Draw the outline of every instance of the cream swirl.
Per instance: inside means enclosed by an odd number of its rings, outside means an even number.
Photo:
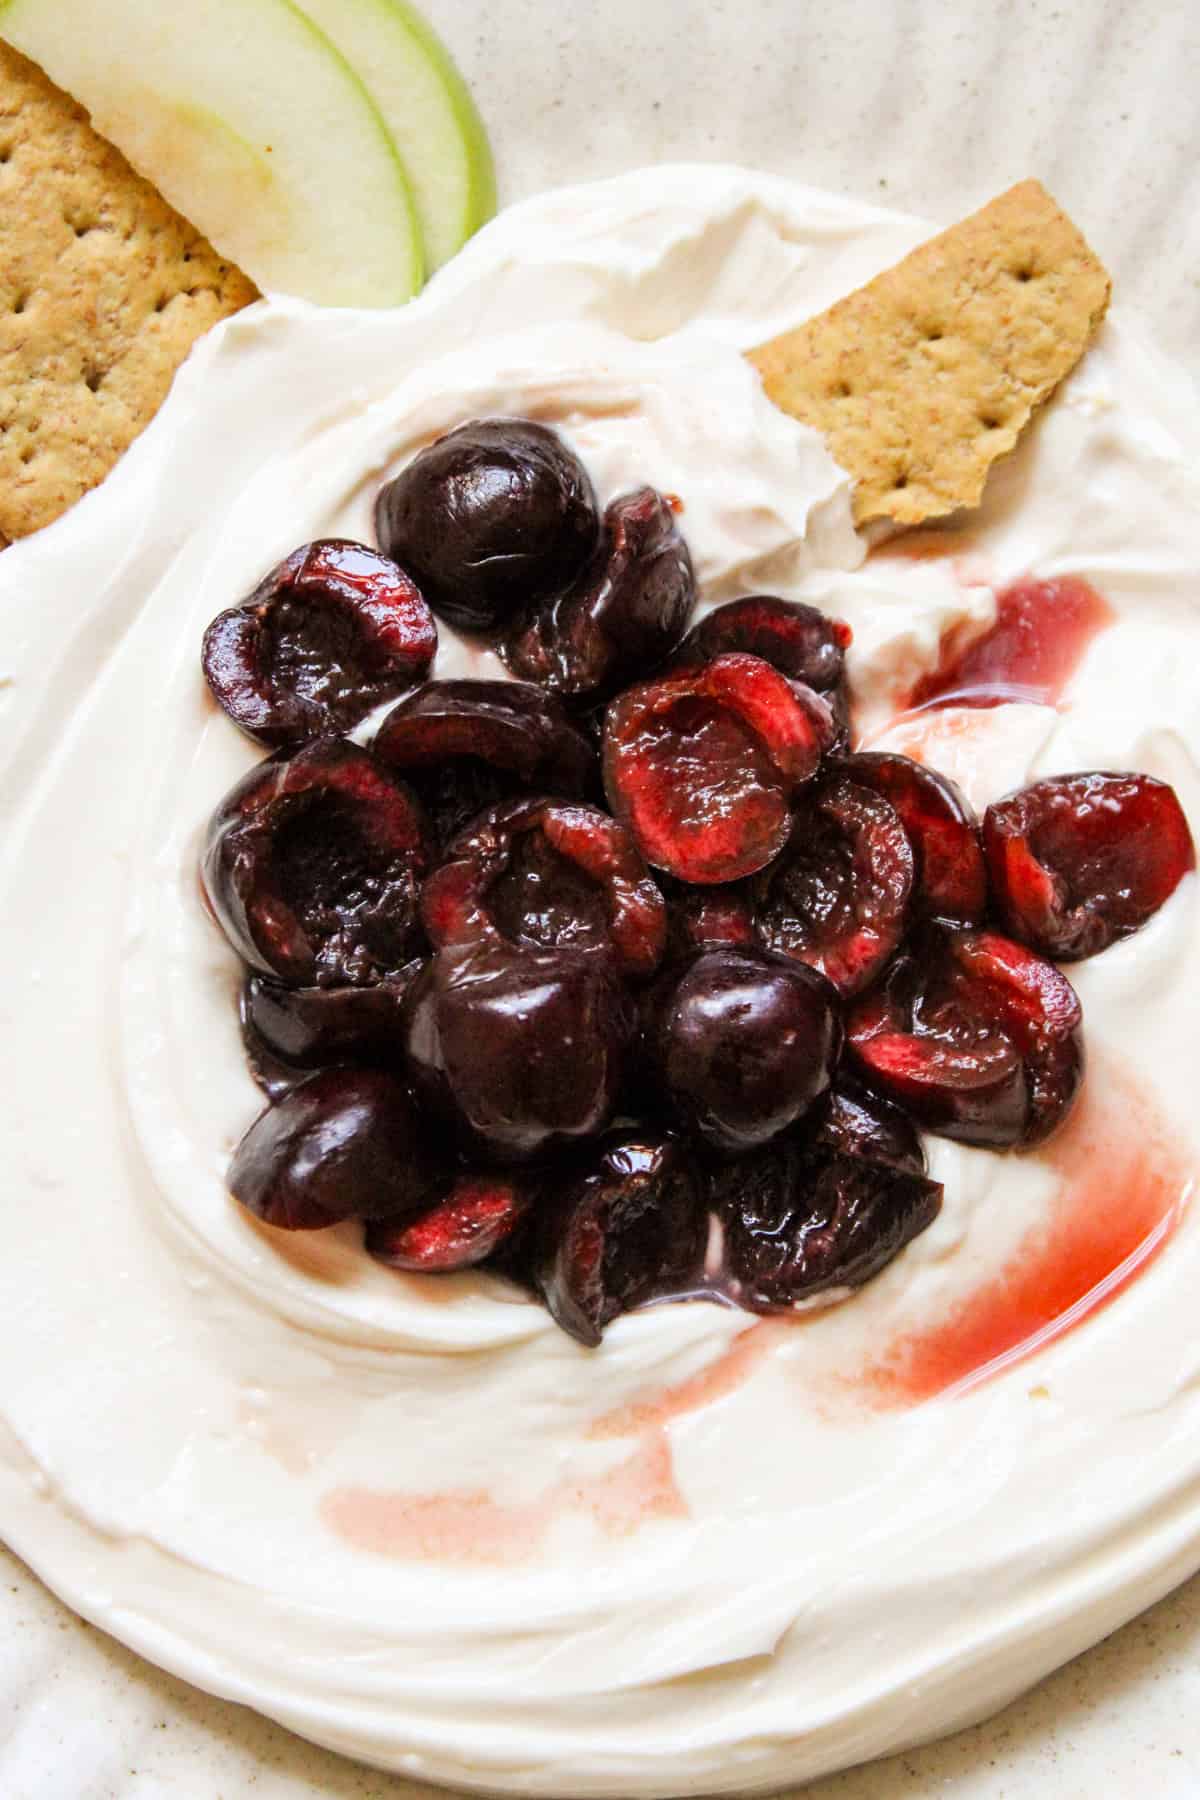
[[[555,423],[585,458],[603,498],[643,480],[679,494],[707,605],[756,586],[816,600],[852,623],[851,672],[872,733],[928,755],[984,802],[1032,775],[1082,766],[1140,767],[1171,780],[1200,828],[1197,431],[1169,372],[1116,320],[938,558],[867,546],[851,528],[847,484],[817,438],[769,406],[739,351],[825,304],[924,236],[920,224],[734,170],[665,168],[534,200],[497,219],[411,306],[393,314],[328,312],[264,301],[200,345],[157,420],[98,494],[0,560],[15,636],[0,710],[7,859],[9,1103],[0,1127],[13,1181],[3,1226],[0,1524],[16,1548],[80,1610],[164,1664],[351,1754],[458,1785],[541,1793],[676,1795],[794,1781],[976,1718],[1147,1603],[1200,1561],[1200,1369],[1191,1340],[1200,1228],[1182,1209],[1197,1141],[1191,1070],[1200,993],[1200,912],[1191,878],[1148,928],[1077,972],[1095,1063],[1084,1116],[1041,1156],[1008,1158],[934,1144],[948,1199],[939,1222],[851,1304],[777,1326],[707,1305],[669,1306],[619,1320],[594,1354],[561,1336],[541,1310],[485,1276],[406,1280],[367,1262],[353,1227],[291,1239],[254,1227],[223,1192],[228,1152],[259,1105],[237,1042],[234,961],[200,907],[195,852],[207,813],[256,753],[209,704],[197,671],[202,626],[296,543],[327,532],[368,537],[371,499],[383,477],[437,433],[478,413],[519,412]],[[1117,615],[1078,668],[1061,710],[1021,704],[889,727],[898,694],[933,661],[946,628],[992,617],[997,589],[1026,570],[1094,581]],[[1101,1276],[1117,1252],[1146,1266],[1110,1307],[982,1385],[972,1372],[1040,1322],[1030,1287],[1066,1257]],[[496,670],[444,631],[438,673]]]

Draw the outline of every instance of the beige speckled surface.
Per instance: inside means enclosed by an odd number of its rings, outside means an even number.
[[[1024,175],[1037,174],[1079,222],[1112,271],[1118,302],[1141,308],[1165,346],[1195,369],[1200,361],[1200,3],[1187,0],[847,0],[608,0],[604,7],[575,0],[427,0],[427,9],[457,55],[493,131],[504,197],[668,157],[742,161],[948,222]],[[143,1800],[167,1794],[217,1800],[418,1800],[432,1792],[362,1770],[156,1671],[58,1606],[15,1562],[0,1553],[0,1793],[8,1800]],[[818,1784],[805,1800],[1094,1800],[1152,1789],[1156,1800],[1195,1800],[1200,1793],[1200,1578],[990,1723],[938,1745]]]

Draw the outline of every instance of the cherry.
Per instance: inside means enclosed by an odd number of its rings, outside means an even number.
[[[870,1280],[939,1215],[943,1192],[941,1183],[884,1163],[781,1138],[717,1179],[713,1193],[722,1217],[730,1294],[746,1309],[766,1313],[792,1310],[823,1293],[833,1298]]]
[[[369,1222],[364,1241],[368,1254],[392,1268],[419,1273],[442,1273],[477,1266],[509,1243],[526,1217],[532,1202],[532,1190],[515,1175],[504,1172],[459,1174],[446,1194],[419,1213]]]
[[[605,735],[605,784],[614,813],[629,825],[647,862],[695,884],[726,883],[757,871],[773,858],[788,838],[793,792],[816,772],[823,745],[812,714],[787,679],[758,658],[737,653],[630,688],[609,707]]]
[[[430,1201],[444,1177],[439,1160],[431,1151],[408,1091],[395,1076],[376,1070],[329,1069],[315,1075],[266,1110],[249,1128],[234,1154],[228,1177],[229,1191],[251,1212],[271,1225],[288,1229],[319,1229],[350,1217],[370,1218],[420,1210]]]
[[[848,1043],[868,1082],[936,1134],[995,1149],[1027,1148],[1042,1142],[1062,1124],[1075,1101],[1083,1076],[1082,1017],[1077,995],[1059,970],[1030,951],[992,931],[930,931],[894,963],[881,987],[857,1001],[847,1020]]]
[[[768,595],[753,595],[726,603],[712,610],[690,630],[673,659],[673,666],[693,667],[730,652],[743,652],[760,658],[787,676],[824,695],[836,689],[843,679],[844,653],[852,638],[849,626],[806,604]]]
[[[819,969],[841,993],[853,994],[871,982],[896,948],[906,927],[914,874],[913,851],[901,820],[888,800],[856,783],[848,772],[838,770],[823,778],[799,811],[787,848],[754,886],[759,938],[766,946]]]
[[[424,821],[413,794],[355,745],[335,738],[319,740],[286,759],[279,753],[253,768],[228,794],[210,821],[201,870],[214,914],[238,953],[251,967],[287,983],[305,986],[369,985],[401,969],[417,947],[417,893],[427,865]]]
[[[644,1042],[649,1071],[679,1121],[713,1147],[728,1154],[760,1145],[800,1120],[826,1092],[842,1045],[835,993],[820,975],[800,964],[757,948],[725,946],[702,951],[660,981],[645,1011]]]
[[[676,1141],[633,1130],[612,1134],[577,1165],[539,1214],[534,1256],[535,1276],[548,1308],[561,1327],[587,1347],[599,1345],[605,1327],[620,1314],[682,1290],[699,1275],[707,1237],[707,1217],[699,1178],[684,1149]]]
[[[952,924],[968,926],[981,923],[988,903],[987,873],[979,840],[978,822],[960,790],[948,779],[903,755],[884,753],[859,753],[844,760],[844,772],[858,785],[870,788],[892,804],[906,830],[914,855],[913,917],[935,919]]]
[[[407,780],[421,800],[439,841],[444,844],[486,807],[530,789],[559,797],[583,797],[598,784],[598,760],[595,749],[571,723],[558,700],[529,684],[515,681],[450,680],[428,682],[390,711],[371,745],[373,755]]]
[[[515,673],[565,696],[584,697],[606,692],[662,661],[679,641],[695,601],[695,582],[689,551],[677,528],[672,504],[647,486],[613,500],[605,511],[601,540],[591,562],[574,585],[547,596],[509,640],[504,654]]]
[[[411,987],[405,999],[405,1052],[420,1097],[462,1133],[465,1144],[506,1163],[531,1159],[603,1131],[612,1117],[634,1024],[631,1006],[608,958],[574,950],[517,948],[496,937],[437,954]]]
[[[659,964],[666,940],[666,906],[627,829],[596,808],[537,799],[510,801],[486,812],[452,843],[441,866],[426,880],[421,899],[422,917],[433,944],[452,949],[499,936],[512,945],[606,952],[627,976],[649,976]]]
[[[984,845],[999,916],[1008,932],[1042,954],[1062,961],[1092,956],[1140,928],[1172,894],[1183,876],[1195,868],[1195,852],[1190,830],[1173,788],[1148,776],[1091,772],[1051,778],[1034,784],[989,807],[984,819]]]
[[[926,1158],[919,1134],[911,1119],[901,1108],[872,1091],[843,1069],[838,1074],[826,1102],[809,1116],[808,1142],[840,1153],[887,1164],[920,1176],[926,1172]]]
[[[272,747],[295,746],[320,735],[350,731],[375,707],[420,682],[432,662],[438,640],[434,620],[417,586],[396,564],[375,549],[347,540],[325,539],[300,547],[268,574],[246,601],[221,613],[206,629],[201,663],[214,698],[232,720],[253,738]]]
[[[384,551],[413,575],[437,613],[463,630],[480,631],[501,627],[528,606],[535,606],[574,582],[595,547],[598,530],[595,495],[584,466],[552,429],[531,420],[496,418],[468,422],[429,446],[380,491],[376,505],[376,530]]]
[[[400,1055],[402,1002],[404,993],[423,965],[416,959],[395,974],[370,987],[288,987],[260,975],[249,975],[241,991],[240,1012],[243,1040],[252,1074],[272,1099],[308,1077],[314,1069],[346,1062],[397,1063]]]

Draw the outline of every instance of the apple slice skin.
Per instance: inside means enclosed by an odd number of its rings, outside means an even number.
[[[37,62],[91,112],[94,123],[226,257],[235,262],[264,290],[289,293],[326,305],[376,307],[402,304],[419,288],[425,271],[421,237],[403,165],[366,86],[326,37],[291,0],[195,0],[166,19],[156,0],[0,0],[0,36]],[[113,55],[113,45],[130,45],[129,53]]]
[[[496,191],[492,154],[484,125],[468,89],[452,59],[430,25],[404,0],[297,0],[303,10],[359,74],[378,109],[407,173],[423,242],[427,275],[446,262],[495,211]]]

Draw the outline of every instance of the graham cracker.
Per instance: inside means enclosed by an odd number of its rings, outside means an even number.
[[[84,111],[23,56],[0,42],[0,502],[0,544],[48,524],[102,479],[157,411],[193,342],[214,323],[256,299],[256,290],[91,127]]]
[[[1028,420],[1076,364],[1106,312],[1111,290],[1109,276],[1080,233],[1037,181],[1025,180],[815,318],[749,353],[770,398],[786,412],[822,431],[836,460],[855,478],[854,511],[858,523],[884,518],[907,526],[979,503],[990,464],[1013,448]]]

